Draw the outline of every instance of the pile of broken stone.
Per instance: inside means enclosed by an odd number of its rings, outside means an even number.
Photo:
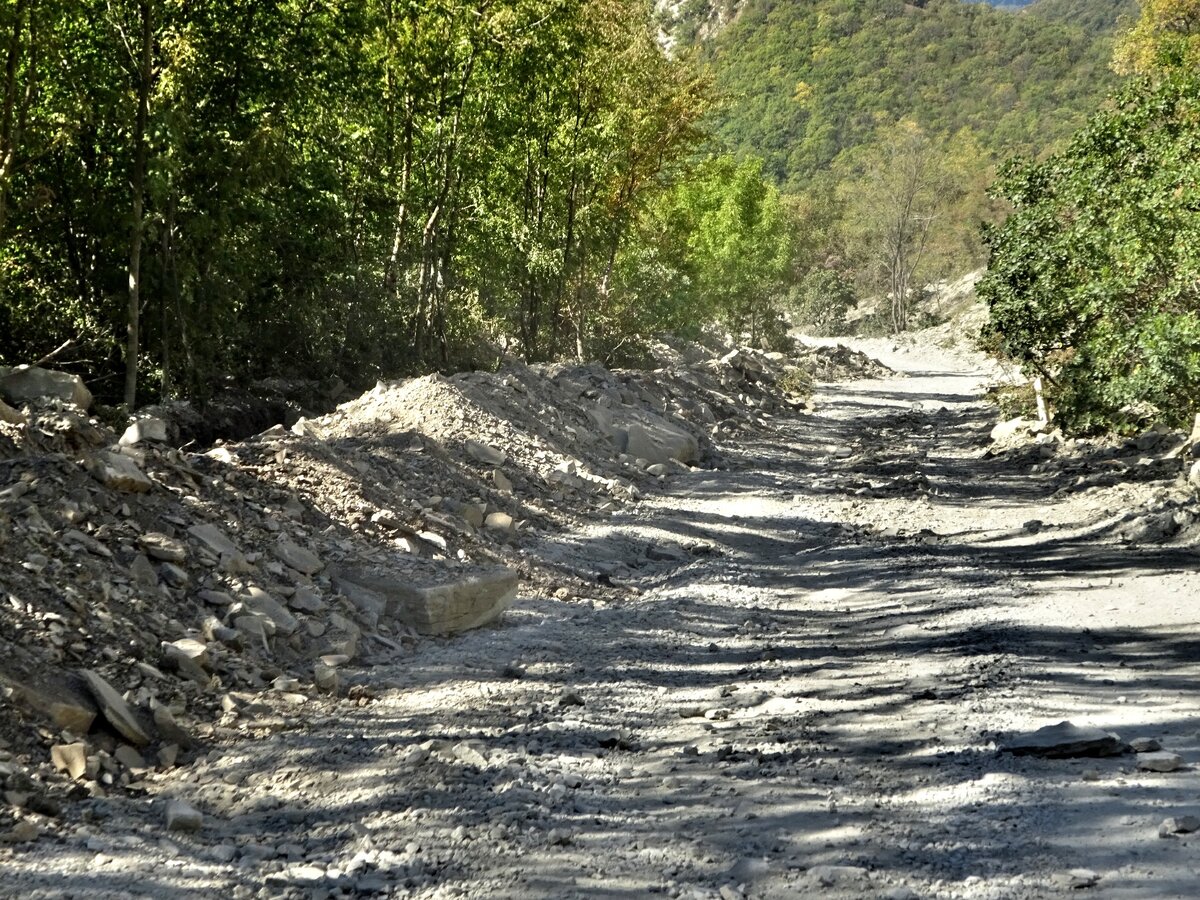
[[[493,621],[522,590],[590,600],[621,593],[621,586],[537,559],[537,537],[633,503],[677,473],[721,464],[720,440],[772,428],[771,418],[806,411],[806,399],[781,392],[779,384],[794,365],[785,355],[735,348],[696,364],[647,372],[612,372],[598,365],[532,368],[513,363],[498,373],[466,373],[381,384],[331,413],[197,452],[181,451],[170,419],[142,410],[119,436],[88,413],[92,395],[76,375],[36,368],[0,369],[0,632],[0,777],[8,804],[0,806],[0,836],[28,838],[27,820],[55,807],[52,795],[100,796],[186,762],[205,742],[252,731],[250,711],[272,703],[299,704],[318,694],[354,694],[362,665],[403,655],[425,636],[446,635]]]
[[[1057,496],[1118,488],[1111,502],[1109,531],[1123,543],[1194,545],[1200,542],[1200,414],[1190,432],[1174,429],[1160,422],[1144,423],[1140,431],[1129,436],[1107,435],[1071,438],[1050,423],[1034,418],[1019,417],[996,424],[990,434],[992,443],[982,452],[985,458],[1000,455],[1029,462],[1031,473],[1051,478],[1058,483]]]

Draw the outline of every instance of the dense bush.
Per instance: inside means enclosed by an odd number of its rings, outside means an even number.
[[[847,313],[854,307],[856,300],[852,280],[841,272],[829,269],[818,269],[808,272],[793,292],[792,303],[792,315],[796,326],[806,333],[817,336],[828,336],[845,334],[847,330]]]
[[[988,236],[992,261],[977,291],[989,303],[992,319],[985,337],[1032,371],[1043,375],[1058,419],[1075,429],[1119,427],[1130,421],[1129,409],[1153,409],[1162,420],[1182,425],[1190,422],[1200,396],[1200,78],[1192,67],[1183,65],[1131,83],[1073,139],[1065,150],[1040,164],[1014,162],[1004,173],[997,188],[1015,206],[1011,218]]]

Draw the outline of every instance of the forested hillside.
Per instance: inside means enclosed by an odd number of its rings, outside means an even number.
[[[223,385],[267,376],[334,375],[359,386],[383,376],[525,359],[635,359],[642,335],[715,323],[761,346],[780,338],[784,307],[830,330],[860,295],[892,298],[888,329],[908,326],[910,300],[931,280],[982,264],[981,223],[1001,220],[1005,206],[985,195],[999,162],[1013,153],[1042,158],[1077,129],[1113,86],[1111,26],[1129,0],[1040,0],[1019,12],[952,0],[815,0],[803,3],[693,1],[652,11],[643,0],[439,0],[404,4],[391,0],[176,3],[165,0],[13,0],[0,9],[6,59],[0,126],[0,366],[45,361],[85,376],[103,401],[124,406],[170,397],[202,398]]]
[[[1048,20],[1053,20],[1083,28],[1098,33],[1110,33],[1122,23],[1131,24],[1138,18],[1138,0],[1035,0],[1025,7],[1029,14]]]
[[[1108,68],[1111,43],[1073,25],[954,0],[911,4],[896,0],[821,0],[811,3],[779,3],[751,0],[743,5],[732,23],[702,49],[727,103],[718,119],[717,133],[736,150],[764,157],[768,172],[785,185],[798,188],[829,166],[842,150],[868,143],[879,124],[907,117],[930,133],[950,135],[967,128],[983,149],[999,158],[1014,153],[1037,153],[1073,132],[1116,80]]]

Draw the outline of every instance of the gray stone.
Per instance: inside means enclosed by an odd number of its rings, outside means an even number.
[[[276,556],[292,569],[305,575],[311,575],[323,569],[323,563],[314,553],[300,546],[285,536],[280,537],[273,549]]]
[[[225,555],[240,555],[240,550],[222,530],[211,524],[199,524],[188,529],[188,533],[219,557]]]
[[[468,455],[478,462],[495,467],[503,465],[507,460],[507,454],[501,449],[472,440],[466,440],[465,448]]]
[[[250,587],[241,598],[247,608],[270,619],[279,633],[286,635],[294,634],[299,628],[299,622],[286,607],[268,593],[257,587]]]
[[[95,454],[88,462],[88,467],[93,476],[108,488],[119,491],[133,493],[143,493],[152,490],[153,483],[131,458],[115,453],[105,451]]]
[[[492,473],[492,477],[495,488],[503,493],[512,494],[514,487],[512,482],[500,469],[495,469]]]
[[[858,881],[865,878],[867,874],[867,869],[858,866],[844,865],[818,865],[808,869],[808,876],[824,887],[828,887],[849,881]]]
[[[161,561],[176,562],[185,562],[188,556],[186,547],[180,542],[164,534],[157,532],[149,532],[139,537],[139,543],[150,557]]]
[[[166,810],[166,823],[168,831],[188,832],[192,833],[200,831],[203,826],[203,816],[199,810],[184,801],[178,800],[173,800],[168,802]]]
[[[0,421],[11,425],[24,426],[27,422],[26,416],[20,411],[10,406],[2,400],[0,400]]]
[[[1160,825],[1158,831],[1160,837],[1169,837],[1176,834],[1189,834],[1200,830],[1200,818],[1190,815],[1167,818]]]
[[[28,402],[41,402],[54,399],[73,404],[84,411],[91,405],[92,395],[79,377],[68,373],[36,367],[18,367],[0,376],[0,395],[9,402],[18,405]]]
[[[1192,486],[1200,488],[1200,458],[1191,464],[1188,476],[1188,481]]]
[[[136,746],[143,747],[150,743],[150,735],[142,725],[134,711],[116,690],[96,672],[84,669],[80,673],[100,708],[101,713],[116,731]]]
[[[128,426],[120,439],[119,443],[124,446],[130,446],[145,442],[165,443],[168,439],[168,425],[164,420],[154,417],[144,417],[136,420]]]
[[[461,577],[446,583],[429,586],[415,586],[404,584],[394,578],[360,569],[339,571],[335,576],[336,587],[361,609],[368,607],[380,618],[391,618],[424,634],[452,634],[484,625],[501,615],[515,600],[519,583],[518,572],[504,568]]]
[[[906,886],[895,886],[886,890],[882,896],[884,900],[919,900],[919,894],[914,890]]]
[[[135,583],[145,589],[152,590],[158,586],[158,574],[145,553],[138,553],[130,566],[130,575]]]
[[[1130,741],[1130,748],[1136,753],[1148,753],[1158,751],[1162,749],[1159,741],[1152,738],[1138,738]]]
[[[1175,771],[1183,766],[1183,758],[1178,754],[1165,751],[1159,751],[1139,754],[1137,758],[1137,766],[1138,770],[1166,773]]]
[[[1092,727],[1081,727],[1065,720],[1055,725],[1046,726],[1031,733],[1021,735],[999,749],[1017,755],[1028,755],[1049,758],[1097,757],[1118,755],[1125,752],[1126,746],[1116,734]]]

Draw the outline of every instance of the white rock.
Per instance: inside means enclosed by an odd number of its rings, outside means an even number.
[[[164,443],[168,441],[168,426],[164,420],[154,417],[144,417],[136,420],[128,426],[120,439],[120,444],[126,446],[135,445],[146,441]]]
[[[142,493],[150,491],[154,483],[145,475],[134,461],[128,457],[115,453],[105,451],[95,454],[88,462],[89,470],[95,478],[107,487],[114,490],[132,493]]]
[[[1142,753],[1137,756],[1137,766],[1139,770],[1165,773],[1172,772],[1180,768],[1183,764],[1183,758],[1178,754],[1165,751]]]
[[[185,802],[178,800],[173,800],[168,803],[166,810],[166,822],[168,831],[197,832],[203,827],[203,815],[196,808]]]

